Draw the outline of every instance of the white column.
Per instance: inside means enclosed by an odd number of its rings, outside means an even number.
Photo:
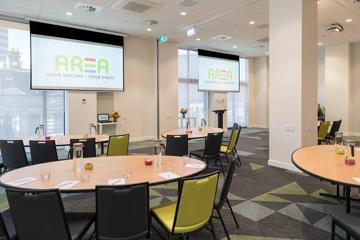
[[[350,106],[349,108],[350,92],[350,44],[345,44],[330,46],[325,48],[325,113],[327,121],[334,121],[342,119],[341,129],[339,129],[345,133],[350,133],[349,124],[349,114]]]
[[[291,155],[294,150],[303,146],[316,144],[317,140],[317,129],[316,125],[317,117],[317,19],[317,5],[315,0],[270,0],[270,46],[269,111],[270,145],[269,165],[290,169],[296,169],[291,162]]]

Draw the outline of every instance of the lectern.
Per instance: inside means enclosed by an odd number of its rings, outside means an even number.
[[[213,112],[218,115],[218,128],[223,128],[223,118],[224,112],[227,110],[214,110]]]

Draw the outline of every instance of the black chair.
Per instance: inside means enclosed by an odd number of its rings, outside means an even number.
[[[150,238],[150,226],[149,199],[149,183],[138,184],[123,186],[96,186],[96,239],[104,240],[113,239],[123,240],[140,239],[144,237]]]
[[[188,155],[188,135],[186,134],[182,135],[167,135],[166,140],[166,155],[177,156],[181,156]]]
[[[28,162],[23,142],[22,140],[0,140],[0,149],[2,157],[4,168],[10,170],[28,166]]]
[[[83,145],[83,157],[85,158],[96,157],[96,145],[95,138],[87,138],[85,139],[70,139],[70,148],[68,158],[71,159],[73,158],[73,147],[74,143],[82,143]]]
[[[17,237],[15,228],[13,220],[9,209],[7,209],[0,214],[0,240],[15,240],[19,239]]]
[[[32,165],[37,164],[50,162],[59,160],[58,159],[58,158],[55,141],[54,140],[51,140],[47,141],[29,141],[29,142],[31,154]]]
[[[196,150],[190,152],[190,157],[194,156],[203,160],[204,162],[205,160],[208,166],[209,163],[209,159],[215,159],[215,160],[220,162],[221,168],[223,172],[224,175],[225,173],[220,156],[220,149],[222,141],[223,133],[209,133],[206,138],[205,144],[205,148],[204,149]]]
[[[94,214],[80,213],[73,213],[65,214],[59,191],[55,189],[49,190],[41,190],[37,191],[14,189],[6,189],[7,196],[12,215],[17,233],[19,239],[24,240],[60,240],[81,239],[85,234],[94,221]]]
[[[332,214],[331,238],[333,240],[337,239],[346,240],[360,240],[360,214],[358,213],[338,213],[336,214]],[[345,236],[343,236],[337,233],[336,228],[337,227],[341,229],[345,232]]]
[[[335,140],[335,136],[336,132],[338,132],[341,126],[342,120],[337,120],[339,121],[334,121],[331,127],[330,131],[326,137],[326,141],[327,140],[329,144],[330,142],[330,140]]]
[[[229,234],[225,225],[225,223],[221,214],[221,211],[225,202],[226,202],[229,208],[236,225],[238,229],[240,227],[239,226],[231,205],[227,196],[228,196],[236,166],[237,162],[236,160],[232,160],[231,162],[225,178],[224,183],[220,192],[217,193],[215,202],[214,206],[214,210],[216,210],[218,217],[214,218],[219,218],[223,227],[228,240],[230,240],[230,238]]]

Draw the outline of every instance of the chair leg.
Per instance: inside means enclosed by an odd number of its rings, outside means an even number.
[[[334,220],[332,220],[331,233],[331,240],[335,240],[335,224]]]
[[[209,222],[210,224],[212,235],[213,236],[213,240],[216,240],[216,235],[213,223],[212,219],[210,218]]]
[[[224,154],[227,161],[230,166],[230,161],[226,153]]]
[[[220,162],[220,164],[224,177],[225,175],[225,171],[223,166],[222,161],[220,158],[220,157],[219,155],[216,159]]]
[[[234,149],[233,149],[237,156],[238,160],[237,165],[239,169],[242,165],[242,163],[239,155],[235,147]]]
[[[221,214],[219,210],[220,209],[216,209],[218,215],[222,225],[225,233],[228,240],[230,240],[229,234],[228,232],[225,224]]]
[[[237,221],[236,217],[234,213],[231,205],[227,197],[226,200],[226,201],[228,205],[233,218],[235,222],[237,228],[239,228],[239,225]]]

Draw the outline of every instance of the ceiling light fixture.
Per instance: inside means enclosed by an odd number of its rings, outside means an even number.
[[[234,45],[233,48],[237,49],[239,47],[236,45]]]
[[[72,16],[73,15],[72,12],[66,12],[67,17],[68,16]]]
[[[145,26],[145,30],[149,32],[150,32],[157,26],[158,22],[157,20],[150,20],[146,22]]]
[[[187,13],[183,11],[179,13],[181,14],[179,15],[183,16],[187,15]]]
[[[196,41],[200,41],[201,39],[200,38],[196,38]]]
[[[187,35],[188,37],[192,36],[196,34],[196,29],[193,27],[187,30]]]
[[[255,23],[255,21],[253,20],[251,21],[249,21],[250,26],[251,25],[254,25]]]
[[[153,30],[150,28],[146,28],[146,31],[151,32]]]
[[[265,52],[266,55],[270,55],[269,54],[268,50],[267,52]]]
[[[322,42],[318,42],[318,46],[322,46],[324,44]]]
[[[344,31],[344,27],[340,24],[338,23],[334,23],[330,25],[326,30],[330,32],[340,32]]]
[[[347,19],[344,21],[349,23],[353,21],[353,20],[349,18],[350,19]]]

